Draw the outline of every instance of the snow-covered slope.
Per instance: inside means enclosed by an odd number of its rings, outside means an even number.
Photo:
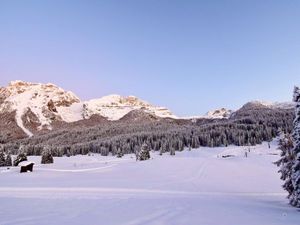
[[[54,158],[54,164],[40,164],[41,156],[30,156],[28,160],[36,162],[33,173],[19,174],[19,168],[0,168],[0,194],[1,202],[0,207],[1,217],[0,224],[11,225],[27,224],[58,225],[73,225],[92,224],[115,225],[243,225],[294,225],[299,224],[299,210],[288,205],[287,194],[283,189],[277,167],[272,163],[279,159],[277,147],[274,142],[268,149],[268,144],[251,146],[246,159],[243,155],[250,147],[238,146],[233,146],[214,148],[202,147],[196,150],[177,152],[175,156],[170,156],[168,152],[160,156],[158,152],[151,152],[151,160],[136,162],[134,155],[126,155],[120,159],[113,156],[101,156],[96,154]],[[23,207],[29,203],[31,207]]]
[[[215,110],[214,110],[207,112],[205,116],[204,117],[215,119],[218,119],[229,118],[233,111],[234,110],[230,110],[223,108]]]
[[[32,132],[23,125],[26,119],[29,123],[32,118],[27,116],[29,112],[33,113],[38,121],[39,125],[38,129],[46,128],[51,129],[51,122],[56,119],[60,119],[61,118],[57,111],[57,107],[68,107],[74,103],[80,102],[79,98],[71,92],[67,92],[60,88],[52,84],[48,84],[32,83],[20,81],[14,81],[9,84],[6,88],[0,88],[0,94],[2,101],[0,107],[0,113],[16,111],[16,121],[18,125],[28,136],[32,136]]]
[[[229,119],[229,118],[234,111],[225,108],[221,108],[219,109],[208,111],[205,115],[201,116],[187,117],[183,118],[185,119],[190,119],[194,120],[201,119]]]
[[[92,115],[97,114],[105,117],[111,120],[117,120],[121,118],[131,111],[141,109],[148,113],[153,114],[159,117],[168,117],[175,118],[177,117],[170,112],[167,108],[154,106],[142,100],[141,100],[134,96],[123,97],[119,95],[109,95],[98,99],[94,99],[83,103],[83,114],[84,118],[88,118]]]
[[[254,100],[256,101],[252,101],[247,103],[242,107],[264,107],[274,109],[293,109],[295,106],[296,105],[292,102],[271,102],[258,100]],[[203,116],[197,118],[219,119],[226,119],[231,118],[229,117],[235,113],[235,111],[233,110],[229,110],[225,108],[222,108],[214,110],[208,112]]]
[[[134,110],[143,110],[148,113],[161,117],[177,118],[171,111],[166,108],[154,106],[134,96],[125,97],[118,95],[109,95],[98,99],[94,99],[78,103],[75,103],[69,107],[58,107],[57,109],[64,121],[68,122],[72,122],[77,121],[81,119],[89,119],[93,115],[99,115],[104,117],[110,120],[118,120],[130,112]]]
[[[262,109],[260,108],[277,109],[282,109],[289,110],[294,109],[296,103],[292,102],[271,102],[258,100],[254,100],[246,103],[239,109],[235,111],[236,110],[231,110],[224,108],[208,111],[205,115],[201,116],[185,117],[182,119],[190,119],[194,120],[201,119],[228,119],[232,116],[235,115],[236,112],[240,110],[257,108]]]
[[[32,83],[19,81],[12,82],[6,87],[0,89],[0,113],[16,112],[15,120],[17,124],[28,136],[32,136],[34,130],[51,129],[51,125],[53,121],[58,121],[73,122],[84,119],[88,119],[93,115],[99,115],[111,120],[117,120],[134,110],[143,110],[148,113],[161,117],[166,117],[177,118],[169,110],[163,107],[154,106],[133,96],[125,97],[118,95],[110,95],[101,98],[83,102],[74,94],[72,92],[68,92],[52,84],[48,84]],[[39,126],[35,128],[29,124],[34,121]]]
[[[270,108],[275,108],[286,109],[290,109],[295,107],[295,103],[293,102],[272,102],[257,100],[253,101],[246,103],[248,104],[259,106],[262,106]]]

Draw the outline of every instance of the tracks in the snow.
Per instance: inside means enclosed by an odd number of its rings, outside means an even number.
[[[127,198],[128,197],[144,198],[153,197],[189,197],[214,196],[245,196],[249,197],[264,196],[285,196],[286,194],[282,192],[193,192],[172,190],[150,189],[140,189],[118,188],[96,188],[84,187],[80,188],[68,187],[39,187],[35,188],[9,187],[0,187],[0,197],[27,198],[43,198],[47,199],[58,198],[65,198],[94,199],[123,197]]]

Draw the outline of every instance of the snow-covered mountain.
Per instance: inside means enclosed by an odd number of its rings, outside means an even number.
[[[253,108],[262,107],[272,109],[293,109],[295,106],[296,105],[292,102],[273,102],[254,100],[256,101],[251,101],[245,104],[242,108],[244,107],[248,107]],[[206,113],[202,118],[217,119],[226,119],[231,118],[229,117],[235,113],[235,111],[233,110],[229,110],[225,108],[221,108],[219,109],[213,110]]]
[[[32,136],[32,131],[24,125],[25,121],[30,123],[31,122],[35,122],[38,126],[38,131],[44,128],[51,129],[51,125],[52,121],[57,120],[61,120],[61,115],[57,111],[57,107],[68,107],[75,103],[79,103],[80,101],[78,97],[71,92],[67,92],[60,88],[52,84],[48,84],[32,83],[20,81],[13,81],[6,87],[0,89],[0,113],[8,113],[15,112],[15,118],[18,125],[28,136]]]
[[[52,129],[51,124],[55,121],[74,122],[84,119],[88,119],[93,115],[99,115],[111,120],[117,120],[134,110],[141,110],[159,117],[166,117],[177,118],[169,110],[163,107],[154,106],[133,96],[125,97],[118,95],[110,95],[101,98],[83,102],[73,93],[62,89],[53,84],[48,84],[34,83],[19,81],[13,81],[6,87],[0,88],[0,114],[7,113],[15,113],[15,120],[17,124],[28,136],[32,136],[35,130]]]
[[[268,108],[272,108],[287,109],[291,109],[295,107],[295,103],[293,102],[272,102],[257,100],[249,102],[248,103],[244,105],[245,107],[245,105],[254,106],[263,106]]]
[[[206,119],[228,119],[237,113],[241,114],[244,110],[261,108],[278,109],[293,109],[294,103],[274,103],[259,101],[253,101],[246,104],[240,109],[235,112],[224,108],[210,111],[203,116],[184,118],[177,118],[172,112],[166,108],[152,105],[136,97],[132,96],[125,97],[118,95],[110,95],[97,99],[86,101],[82,101],[73,93],[62,89],[53,84],[48,84],[34,83],[19,81],[13,81],[6,87],[0,88],[0,129],[4,130],[8,136],[16,136],[20,137],[25,135],[30,136],[41,130],[44,131],[51,130],[57,124],[74,122],[79,121],[87,122],[94,115],[102,116],[104,120],[118,120],[124,117],[131,112],[138,111],[127,117],[131,118],[138,114],[140,119],[144,117],[149,119],[151,117],[181,119],[189,120]],[[149,118],[146,114],[152,115]],[[142,110],[142,114],[137,112]],[[246,112],[249,114],[249,110]]]
[[[189,119],[193,120],[202,119],[229,119],[229,118],[234,111],[224,108],[219,108],[221,109],[217,109],[209,111],[204,115],[200,116],[186,117],[183,118],[185,119]]]
[[[100,115],[110,120],[118,120],[130,112],[134,110],[142,110],[148,113],[161,117],[177,118],[171,111],[166,108],[154,106],[134,96],[125,97],[118,95],[109,95],[101,98],[73,104],[71,107],[59,107],[58,110],[62,116],[64,121],[68,122],[72,122],[81,119],[87,119],[94,115]]]
[[[213,110],[206,113],[204,117],[206,118],[213,119],[226,119],[230,117],[230,116],[233,112],[233,110],[229,110],[224,108],[220,108],[220,109]]]
[[[254,100],[246,103],[240,109],[236,110],[232,110],[224,108],[208,111],[205,115],[201,116],[185,117],[183,118],[196,121],[198,119],[228,119],[232,116],[236,114],[237,111],[239,111],[247,109],[259,108],[274,109],[279,109],[290,110],[294,109],[296,103],[292,102],[271,102],[258,100]]]

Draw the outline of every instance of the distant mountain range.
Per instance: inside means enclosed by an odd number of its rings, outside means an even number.
[[[170,120],[184,121],[228,119],[237,112],[223,108],[211,111],[209,111],[206,115],[186,118],[181,118],[174,115],[171,111],[164,107],[155,106],[145,101],[133,96],[124,97],[119,95],[111,95],[100,98],[87,101],[82,101],[73,93],[62,89],[53,84],[48,84],[34,83],[19,81],[13,81],[6,87],[0,87],[0,123],[1,135],[11,139],[15,139],[27,137],[57,129],[65,124],[92,126],[100,121],[112,121],[133,119],[140,120],[151,118],[157,120],[163,119]],[[293,103],[270,103],[258,101],[246,103],[242,108],[260,107],[264,108],[275,109],[279,108],[284,109],[290,109],[294,107]]]

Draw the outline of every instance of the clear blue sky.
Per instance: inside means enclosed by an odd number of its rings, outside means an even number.
[[[296,0],[285,1],[281,0],[235,0],[214,1],[170,0],[101,1],[83,0],[34,0],[0,0],[0,86],[6,86],[9,81],[17,79],[36,82],[51,82],[75,93],[83,100],[100,97],[108,94],[135,95],[152,103],[168,107],[177,115],[195,115],[202,114],[213,108],[224,107],[236,109],[247,101],[257,99],[272,101],[289,101],[291,98],[293,86],[300,83],[300,1]]]

